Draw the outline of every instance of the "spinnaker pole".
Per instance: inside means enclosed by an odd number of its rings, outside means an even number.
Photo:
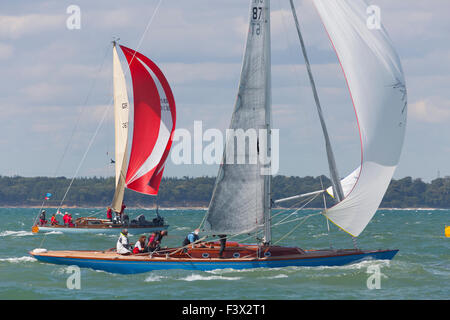
[[[293,5],[293,0],[290,0],[290,3],[299,39],[302,47],[302,51],[307,69],[308,74],[314,97],[320,121],[324,136],[327,155],[329,167],[333,189],[336,199],[339,202],[343,200],[344,196],[337,168],[328,133],[324,119],[323,114],[315,84],[305,46],[301,32],[294,4]]]

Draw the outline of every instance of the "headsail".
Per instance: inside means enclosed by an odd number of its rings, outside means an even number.
[[[126,187],[138,192],[153,195],[157,195],[164,169],[165,163],[171,147],[176,120],[176,112],[175,101],[169,84],[162,72],[152,61],[140,53],[126,47],[120,46],[126,57],[130,68],[133,84],[134,114],[133,140],[128,168],[126,176]]]
[[[217,179],[205,222],[205,231],[216,234],[225,234],[249,232],[263,226],[269,214],[269,202],[270,176],[261,174],[262,164],[255,157],[258,153],[258,141],[249,140],[249,147],[235,149],[235,136],[228,136],[222,162]],[[246,132],[254,130],[257,132],[261,129],[270,129],[271,94],[270,51],[270,9],[268,0],[252,0],[250,10],[250,21],[238,93],[230,127],[235,132],[240,129]],[[245,164],[236,163],[239,158],[246,160]],[[230,157],[231,153],[235,157]]]
[[[314,2],[334,47],[344,73],[354,106],[358,124],[361,143],[361,166],[342,181],[345,199],[325,212],[326,216],[342,229],[354,236],[358,236],[364,229],[379,207],[399,160],[404,139],[406,123],[407,105],[405,81],[400,61],[383,26],[379,28],[368,28],[367,4],[361,0],[315,0]]]
[[[116,185],[115,192],[111,206],[114,211],[120,212],[123,200],[125,184],[125,176],[127,169],[127,149],[128,133],[129,111],[129,104],[125,79],[116,48],[116,44],[114,41],[113,52],[113,75],[114,97],[115,146],[115,163]]]

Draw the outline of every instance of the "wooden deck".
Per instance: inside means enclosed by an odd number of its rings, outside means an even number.
[[[142,262],[147,261],[190,261],[194,262],[203,261],[248,261],[257,260],[261,261],[268,260],[278,260],[303,259],[351,255],[364,253],[364,251],[354,249],[336,250],[304,250],[294,247],[282,247],[274,246],[262,247],[255,245],[245,245],[233,243],[226,246],[223,255],[223,259],[219,257],[220,244],[216,243],[210,243],[202,247],[190,248],[185,252],[179,248],[166,248],[152,254],[148,253],[124,255],[118,254],[112,249],[103,251],[85,250],[68,250],[40,252],[40,256],[80,259],[105,260],[132,261],[138,261]],[[29,252],[33,255],[33,252]]]

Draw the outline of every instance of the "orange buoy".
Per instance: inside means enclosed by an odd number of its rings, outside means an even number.
[[[34,233],[38,233],[39,231],[39,227],[36,225],[32,227],[32,232]]]
[[[450,226],[445,226],[445,235],[446,237],[450,237]]]

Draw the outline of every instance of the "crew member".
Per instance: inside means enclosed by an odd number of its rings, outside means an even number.
[[[226,237],[228,236],[224,235],[219,235],[220,245],[219,258],[223,258],[223,253],[225,249],[226,245]]]
[[[186,246],[192,243],[192,247],[194,247],[194,245],[193,243],[199,240],[199,229],[195,229],[194,232],[189,233],[184,240],[182,245],[185,246]]]
[[[58,220],[57,222],[56,218],[54,213],[51,218],[51,224],[52,226],[57,225],[58,225]]]
[[[120,234],[120,235],[116,245],[116,252],[119,254],[126,255],[131,254],[130,246],[128,238],[128,230],[124,228]]]
[[[68,221],[68,226],[70,227],[74,227],[74,225],[72,220],[72,216],[70,213],[68,216],[67,223]]]
[[[111,222],[112,220],[112,211],[111,207],[107,207],[107,213],[106,211],[107,220],[108,218]]]
[[[40,222],[39,220],[40,226],[46,225],[45,224],[47,223],[45,215],[46,211],[44,210],[43,209],[39,217]]]
[[[166,236],[167,236],[168,232],[165,230],[164,230],[160,232],[154,232],[150,238],[149,237],[149,241],[148,245],[149,251],[158,251],[162,248],[160,247],[163,237]]]
[[[135,244],[133,251],[133,254],[136,254],[145,252],[145,244],[146,236],[144,235],[139,238],[139,239]]]
[[[68,212],[65,212],[64,216],[63,217],[64,226],[67,226],[65,227],[69,226],[69,216]]]

